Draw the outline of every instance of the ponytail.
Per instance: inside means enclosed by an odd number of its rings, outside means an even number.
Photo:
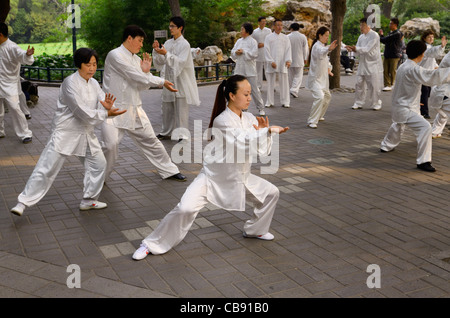
[[[322,35],[329,31],[329,29],[327,27],[323,26],[317,30],[315,38],[311,46],[308,58],[308,64],[310,67],[311,57],[312,50],[315,44],[319,39],[319,35]]]

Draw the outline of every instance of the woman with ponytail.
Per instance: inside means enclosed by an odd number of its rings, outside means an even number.
[[[219,84],[209,126],[213,137],[211,143],[206,146],[203,167],[199,174],[189,186],[176,207],[166,215],[155,230],[143,240],[141,245],[133,255],[133,259],[138,260],[144,259],[150,253],[156,255],[165,253],[182,241],[193,223],[199,211],[209,203],[226,210],[235,211],[244,211],[246,206],[246,199],[254,203],[254,214],[244,225],[243,236],[265,240],[271,240],[275,237],[268,231],[279,196],[279,189],[269,182],[257,176],[250,173],[253,158],[259,155],[268,155],[271,149],[273,133],[281,134],[289,129],[288,127],[270,126],[268,118],[257,117],[246,111],[251,101],[251,85],[245,77],[240,75],[235,75]]]
[[[307,89],[311,90],[314,100],[308,120],[308,126],[311,128],[317,128],[318,121],[324,119],[323,117],[327,109],[331,99],[331,94],[329,90],[329,75],[334,76],[331,72],[331,65],[328,58],[328,53],[335,49],[338,45],[336,40],[327,46],[330,32],[327,27],[320,27],[316,33],[316,37],[313,43],[309,57],[309,68],[308,77],[306,85]]]

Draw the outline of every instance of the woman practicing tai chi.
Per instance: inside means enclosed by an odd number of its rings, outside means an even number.
[[[268,118],[256,117],[248,112],[244,112],[249,106],[251,99],[251,85],[243,75],[234,75],[219,85],[210,123],[211,133],[213,141],[205,147],[205,151],[215,145],[214,151],[205,155],[202,169],[197,177],[189,186],[178,204],[171,212],[167,214],[155,230],[143,240],[141,245],[133,255],[133,259],[138,260],[144,259],[148,254],[161,254],[165,253],[182,241],[195,219],[197,214],[207,203],[211,203],[222,209],[240,211],[245,211],[246,191],[249,192],[248,199],[255,204],[254,213],[251,219],[245,222],[243,232],[243,237],[251,237],[266,240],[271,240],[275,237],[268,231],[279,196],[279,189],[269,182],[257,176],[250,173],[252,158],[257,155],[265,156],[270,153],[272,142],[272,133],[284,133],[289,127],[269,126]],[[245,160],[236,156],[242,153],[246,154]]]

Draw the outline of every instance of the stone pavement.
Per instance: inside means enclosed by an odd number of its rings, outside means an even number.
[[[291,130],[280,136],[278,172],[262,176],[279,187],[281,195],[271,228],[276,240],[269,242],[242,238],[242,225],[252,212],[251,205],[243,212],[228,212],[209,205],[198,217],[195,224],[182,243],[165,255],[148,257],[138,263],[130,257],[141,241],[176,204],[201,167],[200,163],[179,163],[180,170],[190,179],[186,184],[163,180],[127,135],[120,146],[120,158],[99,199],[110,205],[104,210],[83,212],[78,210],[82,189],[83,169],[77,157],[69,158],[48,193],[41,202],[25,211],[21,218],[9,213],[32,171],[49,136],[58,89],[40,86],[40,102],[31,112],[30,128],[33,132],[33,143],[24,146],[14,135],[6,113],[6,138],[0,140],[0,297],[103,297],[252,298],[387,297],[450,297],[450,216],[448,202],[450,187],[450,136],[447,128],[442,138],[433,140],[433,164],[437,169],[436,173],[422,172],[415,168],[416,142],[411,130],[406,130],[402,143],[392,153],[380,153],[379,145],[390,124],[390,92],[382,92],[383,108],[378,113],[369,109],[351,110],[354,93],[335,92],[325,119],[316,130],[307,128],[306,121],[312,102],[311,93],[302,87],[299,99],[292,99],[291,109],[275,107],[266,110],[271,123],[290,126]],[[208,124],[217,85],[199,87],[202,105],[191,109],[191,133],[194,127],[194,119],[201,120],[203,130]],[[157,134],[160,128],[160,89],[143,92],[143,103]],[[67,288],[74,274],[68,267],[77,264],[81,271],[79,288]],[[355,76],[342,75],[342,86],[354,87]],[[170,154],[177,144],[168,140],[163,142]],[[260,174],[261,162],[253,166],[254,174]],[[381,288],[369,288],[367,283],[379,282]],[[372,264],[378,265],[380,276],[373,278],[379,272],[370,269]],[[249,109],[256,114],[253,103]]]

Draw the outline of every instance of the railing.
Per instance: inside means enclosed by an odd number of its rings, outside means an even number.
[[[25,66],[21,66],[21,77],[27,80],[45,83],[61,83],[65,78],[69,76],[77,70],[76,68],[53,68],[47,67]],[[216,63],[216,64],[201,66],[195,66],[195,75],[198,82],[216,81],[231,76],[233,72],[235,64],[224,64]],[[102,83],[104,70],[102,69],[98,69],[94,77],[100,83]],[[160,74],[154,69],[150,71],[157,76]]]

